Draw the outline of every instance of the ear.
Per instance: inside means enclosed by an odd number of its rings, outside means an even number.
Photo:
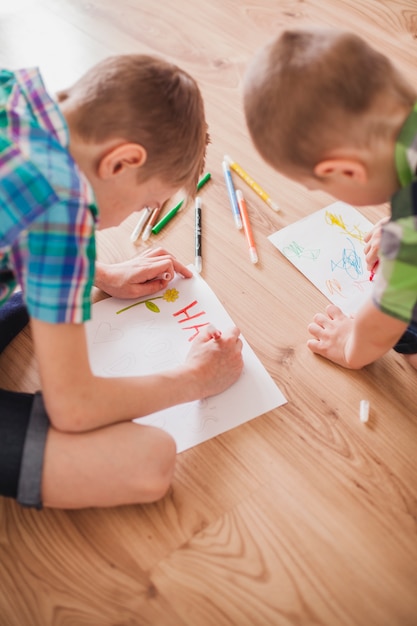
[[[365,165],[360,160],[352,159],[334,158],[319,162],[314,168],[314,174],[321,179],[330,179],[356,182],[362,184],[366,183],[368,180],[368,173]]]
[[[125,171],[132,168],[139,168],[146,162],[147,156],[146,150],[142,145],[133,143],[124,143],[112,149],[101,158],[98,167],[98,176],[102,179],[108,179]]]

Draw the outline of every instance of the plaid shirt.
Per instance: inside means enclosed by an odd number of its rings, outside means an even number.
[[[38,69],[11,71],[0,70],[0,305],[7,300],[17,281],[20,285],[31,317],[51,323],[70,322],[82,322],[90,318],[91,308],[90,296],[94,275],[95,249],[94,231],[97,213],[91,188],[68,152],[69,136],[67,125],[57,105],[47,93]]]
[[[395,158],[398,177],[401,184],[400,190],[395,193],[391,200],[391,220],[383,227],[380,251],[381,261],[376,277],[373,297],[375,305],[383,312],[408,324],[417,322],[417,102],[412,112],[406,120],[397,140]]]

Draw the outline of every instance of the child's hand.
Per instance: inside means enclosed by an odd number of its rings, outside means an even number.
[[[203,398],[221,393],[237,381],[243,369],[242,342],[239,337],[240,333],[239,329],[235,327],[226,332],[221,333],[212,327],[208,327],[208,330],[203,331],[193,342],[185,363],[186,369],[191,368],[192,381],[196,386],[196,397]]]
[[[351,369],[359,369],[377,360],[391,349],[398,341],[407,328],[407,323],[403,322],[380,311],[374,304],[370,298],[356,313],[354,317],[346,316],[341,309],[334,305],[328,305],[324,313],[316,314],[308,329],[313,338],[307,342],[309,349],[341,366]]]
[[[192,277],[192,272],[171,254],[162,248],[148,250],[144,253],[124,262],[113,264],[96,263],[96,272],[95,285],[103,291],[115,297],[124,298],[136,298],[152,294],[166,287],[174,277],[176,272],[187,278]]]
[[[365,258],[367,266],[367,271],[372,271],[376,264],[378,260],[378,255],[380,246],[382,230],[382,225],[389,221],[390,217],[384,217],[375,224],[372,230],[367,233],[364,237],[365,244],[364,248]]]
[[[313,337],[307,343],[308,348],[313,352],[322,356],[343,367],[350,367],[347,362],[345,354],[346,346],[352,331],[354,322],[353,318],[346,316],[336,305],[328,305],[325,312],[314,315],[313,322],[308,326],[308,330]]]

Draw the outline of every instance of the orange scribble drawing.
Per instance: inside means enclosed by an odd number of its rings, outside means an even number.
[[[342,297],[347,297],[342,293],[343,289],[340,283],[337,279],[329,279],[327,280],[326,281],[326,286],[328,290],[331,295],[336,294],[337,294]]]
[[[353,281],[353,286],[357,288],[360,292],[365,292],[366,290],[366,286],[370,285],[369,284],[369,280],[368,279],[364,279],[362,280],[357,280]]]

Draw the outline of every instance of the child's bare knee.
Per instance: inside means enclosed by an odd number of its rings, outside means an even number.
[[[163,454],[161,455],[159,463],[155,473],[153,485],[153,501],[158,500],[165,496],[172,482],[175,468],[176,456],[176,445],[174,440],[169,435],[164,443],[163,450]]]
[[[137,488],[142,494],[142,502],[153,502],[158,500],[165,496],[172,482],[175,468],[176,456],[176,445],[174,439],[166,432],[160,430],[155,434],[151,447],[150,445],[149,461],[146,478],[146,482],[144,485],[144,476],[137,476]]]

